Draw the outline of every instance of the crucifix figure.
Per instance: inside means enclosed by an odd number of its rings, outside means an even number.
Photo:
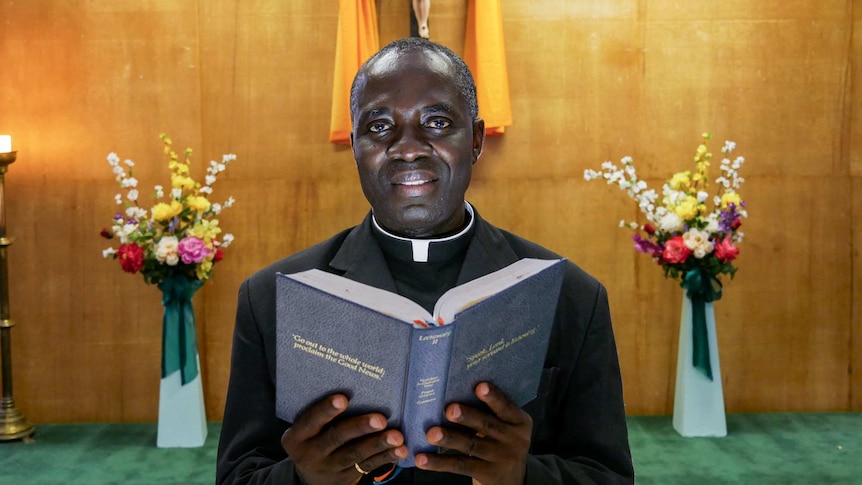
[[[428,23],[430,4],[430,0],[411,0],[411,11],[416,27],[415,32],[412,28],[411,36],[418,36],[426,39],[430,38]],[[413,22],[411,22],[411,27],[413,26]]]

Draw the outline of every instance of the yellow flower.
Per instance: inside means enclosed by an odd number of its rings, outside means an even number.
[[[182,212],[183,207],[177,200],[173,200],[169,203],[157,203],[152,209],[152,215],[154,220],[159,221],[168,221],[177,216]]]
[[[674,211],[680,218],[684,220],[688,220],[692,219],[698,215],[698,203],[696,197],[689,196],[675,207]]]
[[[738,207],[740,206],[742,201],[740,196],[736,192],[728,191],[723,194],[721,198],[720,207],[725,210],[731,203]]]
[[[212,219],[214,220],[202,220],[195,224],[188,232],[189,235],[195,236],[203,240],[208,243],[223,231],[218,226],[220,221]]]
[[[702,156],[707,153],[708,149],[706,145],[704,144],[700,144],[697,148],[697,154],[700,156]]]
[[[185,176],[189,175],[190,171],[188,164],[182,163],[175,161],[171,161],[169,164],[169,169],[173,170],[177,175]]]
[[[197,196],[191,195],[186,200],[186,205],[196,211],[201,213],[207,211],[210,207],[210,203],[205,197],[201,196]]]
[[[674,174],[668,183],[671,189],[679,191],[687,191],[691,184],[690,175],[690,171],[685,172],[681,172]]]
[[[213,267],[212,256],[211,256],[206,259],[197,265],[196,271],[196,275],[199,280],[203,280],[207,279],[209,273]]]
[[[176,174],[172,174],[171,178],[172,188],[180,188],[186,190],[191,190],[194,188],[195,184],[194,180],[188,177]]]

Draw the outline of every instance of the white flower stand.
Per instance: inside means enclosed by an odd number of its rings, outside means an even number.
[[[727,435],[725,411],[713,303],[709,302],[705,304],[706,322],[710,361],[713,379],[711,380],[693,366],[692,361],[693,346],[692,337],[692,304],[690,298],[684,294],[682,304],[673,417],[673,427],[683,437],[723,437]]]
[[[200,369],[199,356],[197,356],[198,374],[191,382],[181,386],[181,372],[177,371],[162,379],[160,383],[157,447],[162,448],[175,448],[202,447],[207,437],[207,426]]]

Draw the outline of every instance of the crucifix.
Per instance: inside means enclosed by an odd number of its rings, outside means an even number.
[[[430,38],[430,33],[428,25],[429,12],[430,8],[430,0],[410,0],[411,6],[411,36],[415,37]]]

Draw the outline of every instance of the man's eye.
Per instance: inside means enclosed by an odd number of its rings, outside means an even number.
[[[434,119],[426,122],[425,126],[429,128],[436,129],[441,129],[446,128],[450,126],[450,121],[443,119]]]
[[[389,128],[388,124],[380,122],[376,123],[372,123],[369,127],[369,131],[370,131],[374,133],[379,133],[388,130]]]

